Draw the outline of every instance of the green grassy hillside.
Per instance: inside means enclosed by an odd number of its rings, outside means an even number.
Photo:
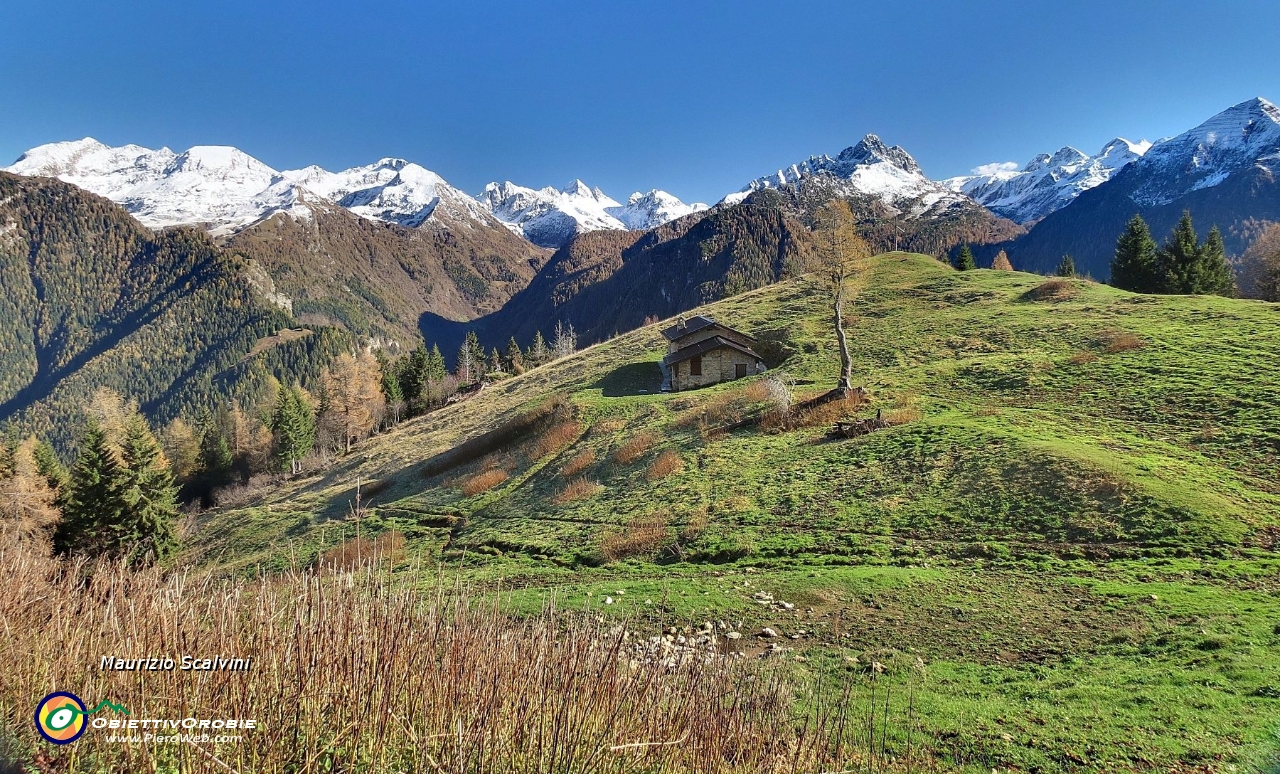
[[[398,428],[322,478],[296,482],[270,495],[274,513],[313,517],[305,536],[346,510],[357,477],[382,482],[374,501],[383,515],[459,515],[449,548],[590,563],[603,531],[659,511],[677,528],[705,520],[705,529],[683,547],[697,556],[768,558],[1011,554],[1017,556],[1179,556],[1270,545],[1280,520],[1280,486],[1274,474],[1280,443],[1280,309],[1224,299],[1139,296],[1084,282],[1063,283],[1047,300],[1035,300],[1045,278],[1019,273],[955,272],[928,257],[894,254],[877,259],[850,320],[857,374],[872,396],[861,414],[897,410],[918,419],[859,439],[824,442],[822,426],[779,432],[750,427],[724,433],[719,427],[763,409],[741,382],[685,394],[656,394],[662,340],[653,325],[503,383],[469,401]],[[758,337],[765,353],[796,380],[800,398],[833,385],[837,360],[822,298],[803,285],[787,282],[701,309]],[[577,424],[572,443],[535,459],[536,430],[505,450],[429,476],[421,475],[422,462],[555,396],[564,397],[563,421]],[[263,529],[220,532],[243,562],[268,558],[277,544],[265,506],[254,511]],[[580,500],[554,505],[565,464],[585,451],[596,459],[580,474],[599,488]],[[489,467],[505,471],[506,482],[468,498],[460,489],[468,478]],[[652,481],[645,470],[666,449],[678,453],[684,469]],[[648,435],[652,441],[635,462],[618,462],[616,447]]]
[[[496,385],[477,396],[376,438],[322,476],[287,482],[250,505],[202,516],[187,557],[245,572],[305,563],[356,532],[349,514],[358,480],[370,509],[360,526],[366,536],[393,528],[406,536],[405,572],[430,566],[423,583],[461,576],[488,588],[506,588],[511,610],[537,610],[550,598],[654,627],[722,620],[746,633],[747,652],[798,656],[797,669],[814,680],[861,680],[872,661],[885,666],[899,735],[912,728],[946,765],[969,771],[1223,771],[1227,765],[1261,767],[1280,741],[1280,475],[1280,307],[1218,298],[1144,297],[1089,283],[986,270],[958,273],[926,256],[895,253],[875,258],[849,320],[858,377],[871,399],[848,414],[891,417],[895,425],[855,439],[825,439],[830,413],[780,427],[755,422],[767,408],[754,379],[688,393],[658,394],[659,326],[650,326]],[[823,298],[802,284],[785,282],[698,309],[753,334],[770,365],[793,376],[800,399],[833,385],[838,364]],[[778,641],[754,638],[764,625],[779,631]]]

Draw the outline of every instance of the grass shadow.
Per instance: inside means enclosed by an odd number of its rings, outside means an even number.
[[[646,393],[655,393],[659,391],[662,383],[662,371],[655,360],[624,365],[608,373],[591,386],[600,389],[605,397],[620,397]]]

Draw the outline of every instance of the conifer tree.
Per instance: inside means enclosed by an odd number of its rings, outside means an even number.
[[[508,342],[505,358],[505,363],[507,370],[514,374],[519,374],[524,372],[524,356],[516,340],[513,335]]]
[[[1158,263],[1163,267],[1167,282],[1164,288],[1153,292],[1184,293],[1193,293],[1199,271],[1200,247],[1189,209],[1184,211],[1178,223],[1160,250]]]
[[[1071,278],[1076,277],[1076,270],[1073,257],[1069,254],[1064,254],[1056,270],[1056,275],[1060,277]]]
[[[123,479],[123,472],[106,430],[94,418],[89,419],[76,461],[70,473],[70,492],[65,510],[54,536],[55,549],[63,553],[79,553],[91,555],[106,553],[110,548],[116,527],[123,519],[123,503],[120,496]]]
[[[313,449],[316,437],[315,417],[309,403],[298,387],[287,388],[282,385],[279,389],[272,417],[271,426],[275,440],[276,454],[282,466],[288,468],[291,474],[296,475],[301,472],[301,462]]]
[[[976,268],[976,265],[973,254],[968,244],[964,244],[956,256],[953,262],[953,267],[960,271],[967,271]]]
[[[542,365],[547,362],[549,357],[548,348],[540,330],[537,330],[527,355],[527,359],[531,367],[536,367]]]
[[[202,412],[198,425],[200,438],[199,467],[199,476],[207,492],[226,483],[231,479],[234,461],[232,451],[224,430],[224,423],[218,421],[214,414],[206,409]]]
[[[1235,289],[1234,272],[1226,257],[1224,241],[1219,228],[1215,225],[1211,230],[1205,242],[1200,249],[1196,269],[1193,273],[1193,280],[1189,287],[1190,293],[1233,296]]]
[[[420,343],[407,357],[401,359],[397,364],[396,374],[400,389],[401,395],[411,413],[421,413],[424,409],[425,399],[424,395],[427,378],[427,361],[428,355],[424,343]]]
[[[65,508],[71,489],[69,472],[58,457],[51,444],[42,440],[35,444],[32,454],[38,472],[45,480],[55,495],[54,505],[61,511]]]
[[[1115,255],[1111,263],[1111,284],[1115,287],[1135,292],[1146,293],[1162,293],[1166,285],[1166,277],[1159,257],[1158,250],[1147,225],[1141,216],[1135,214],[1128,223],[1126,229],[1118,239]]]
[[[553,341],[551,345],[552,355],[555,359],[567,357],[577,351],[577,336],[572,323],[563,324],[557,320]]]
[[[995,270],[1011,271],[1015,270],[1009,259],[1006,251],[1002,249],[997,254],[993,260],[992,266],[991,268]]]
[[[127,423],[121,451],[122,471],[119,494],[122,505],[121,518],[115,528],[115,552],[133,566],[146,566],[166,558],[172,553],[176,544],[174,525],[178,515],[174,478],[155,438],[144,419],[136,414]]]
[[[497,348],[493,347],[490,354],[488,364],[489,372],[494,373],[502,372],[505,370],[503,366],[503,360]]]
[[[446,397],[445,392],[445,384],[449,375],[448,370],[438,344],[433,343],[432,350],[428,353],[425,368],[428,404],[433,405],[443,404]]]
[[[40,445],[33,436],[14,446],[8,441],[2,442],[8,451],[9,463],[0,474],[0,532],[16,536],[18,540],[47,551],[51,541],[52,531],[60,516],[57,491],[41,471],[36,456]]]
[[[398,424],[405,404],[405,400],[402,392],[399,378],[394,368],[389,362],[382,369],[381,386],[385,403],[392,419],[392,424]]]

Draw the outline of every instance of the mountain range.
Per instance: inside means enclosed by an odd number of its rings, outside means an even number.
[[[984,265],[1003,249],[1018,269],[1049,273],[1068,252],[1081,272],[1105,279],[1117,236],[1135,212],[1144,215],[1159,240],[1188,208],[1202,231],[1217,223],[1230,253],[1238,255],[1268,222],[1280,221],[1280,109],[1260,98],[1237,104],[1185,133],[1152,143],[1116,139],[1092,157],[1069,146],[1023,165],[989,164],[967,177],[931,180],[906,150],[869,135],[834,156],[819,154],[753,180],[710,207],[686,204],[660,190],[632,194],[624,205],[578,179],[560,190],[494,182],[473,198],[423,166],[395,157],[335,173],[316,166],[280,172],[235,148],[201,145],[179,153],[131,145],[111,147],[90,139],[44,145],[26,152],[0,178],[0,290],[4,290],[4,368],[0,370],[0,417],[47,430],[82,405],[94,383],[128,387],[154,417],[171,417],[215,396],[246,395],[272,378],[307,382],[332,354],[360,342],[395,354],[424,337],[450,353],[469,329],[490,346],[548,335],[558,322],[572,323],[584,345],[696,306],[776,282],[802,261],[813,246],[808,225],[819,207],[837,197],[849,202],[860,231],[875,250],[903,249],[942,257],[968,243]]]

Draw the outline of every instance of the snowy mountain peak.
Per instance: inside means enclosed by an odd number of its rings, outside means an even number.
[[[1130,195],[1134,202],[1146,206],[1168,203],[1189,192],[1218,185],[1233,173],[1262,165],[1273,171],[1280,171],[1280,108],[1260,97],[1232,106],[1187,132],[1158,142],[1144,155],[1141,168],[1135,168],[1142,178]]]
[[[1134,143],[1122,138],[1116,138],[1105,145],[1097,155],[1090,156],[1071,146],[1065,146],[1053,154],[1038,154],[1018,171],[1015,164],[986,165],[976,170],[974,175],[952,178],[943,182],[953,190],[965,193],[997,214],[1022,223],[1036,221],[1068,204],[1081,193],[1108,180],[1122,168],[1141,157],[1152,145],[1145,141]]]
[[[889,146],[874,134],[867,134],[858,143],[843,150],[834,158],[826,155],[812,156],[807,160],[753,181],[738,192],[725,197],[721,203],[732,204],[739,202],[752,192],[767,188],[796,187],[804,185],[811,179],[822,179],[831,186],[831,192],[846,196],[873,196],[892,210],[916,217],[930,211],[938,211],[964,202],[967,197],[926,177],[912,156],[899,146]]]
[[[912,156],[900,146],[887,146],[876,134],[867,134],[856,145],[846,149],[839,154],[837,161],[850,165],[863,165],[875,163],[889,163],[910,174],[922,174],[919,166]]]
[[[577,234],[591,231],[648,229],[705,208],[703,204],[686,205],[674,196],[658,190],[632,194],[625,206],[597,189],[576,178],[561,189],[550,187],[534,189],[517,185],[509,181],[488,183],[477,199],[480,204],[507,226],[536,244],[548,247],[559,247]]]
[[[707,205],[702,203],[685,204],[676,197],[664,191],[654,189],[646,193],[634,192],[628,198],[626,205],[610,207],[606,210],[621,222],[628,230],[646,230],[671,221],[689,214],[707,209]]]
[[[183,224],[200,224],[219,234],[233,232],[281,211],[301,218],[311,216],[307,203],[336,202],[364,217],[416,227],[438,212],[470,224],[496,225],[472,198],[453,188],[433,172],[403,159],[383,158],[374,164],[334,173],[314,165],[298,170],[279,172],[241,150],[228,146],[196,146],[177,154],[164,147],[156,151],[135,145],[111,147],[90,138],[51,144],[29,150],[5,171],[26,175],[51,175],[120,203],[145,225],[154,228]]]

